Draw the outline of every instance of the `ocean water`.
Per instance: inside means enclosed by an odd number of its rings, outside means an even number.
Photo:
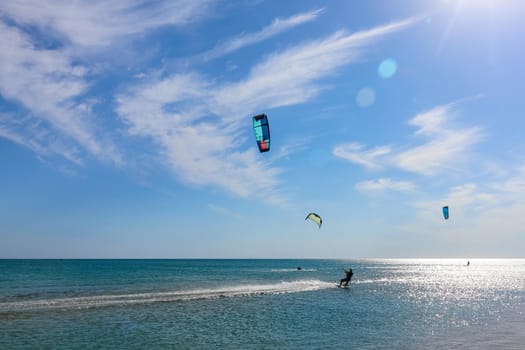
[[[194,260],[0,260],[0,349],[315,349],[345,348],[354,349],[525,349],[525,260],[472,260],[468,267],[465,260],[438,259],[434,260],[262,260],[198,259]],[[336,288],[336,281],[345,276],[341,267],[353,267],[354,276],[349,289]]]

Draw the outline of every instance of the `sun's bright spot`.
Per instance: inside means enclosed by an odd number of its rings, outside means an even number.
[[[447,47],[449,40],[453,40],[458,37],[458,33],[466,33],[470,39],[468,45],[471,46],[480,43],[484,40],[489,49],[492,50],[496,41],[499,32],[513,26],[513,22],[517,24],[521,23],[525,14],[525,0],[441,0],[442,8],[446,23],[442,29],[442,35],[437,47],[438,55]],[[494,52],[489,52],[488,55],[493,56]]]
[[[478,12],[489,13],[493,14],[512,11],[520,7],[523,8],[525,2],[522,0],[442,0],[442,3],[446,6],[454,7],[457,12],[468,13],[474,13]]]

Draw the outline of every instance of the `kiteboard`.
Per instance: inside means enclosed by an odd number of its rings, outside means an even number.
[[[336,284],[336,285],[338,288],[347,289],[349,288],[349,285],[344,286],[340,285],[337,283]]]

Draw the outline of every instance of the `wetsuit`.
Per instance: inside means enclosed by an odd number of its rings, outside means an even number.
[[[344,286],[347,286],[349,283],[353,275],[352,269],[347,270],[349,271],[345,270],[346,276],[344,279],[341,279],[340,283],[340,287],[344,282]]]

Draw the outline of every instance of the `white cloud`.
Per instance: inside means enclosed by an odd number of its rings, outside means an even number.
[[[0,126],[2,136],[28,148],[41,156],[59,155],[77,164],[82,164],[82,150],[99,159],[108,160],[117,165],[123,164],[123,158],[110,137],[110,133],[103,130],[102,121],[93,114],[90,107],[92,101],[82,99],[91,87],[88,73],[94,69],[85,59],[79,60],[75,53],[79,47],[89,50],[106,48],[115,43],[117,39],[128,38],[159,27],[169,25],[183,25],[197,20],[208,12],[211,0],[183,0],[150,2],[141,0],[121,1],[69,1],[57,0],[45,1],[22,0],[0,2],[0,81],[0,96],[6,100],[24,107],[29,117],[11,113],[3,115]]]
[[[405,181],[394,181],[389,178],[381,178],[381,179],[365,181],[357,183],[355,187],[358,191],[365,192],[380,192],[388,190],[398,191],[403,192],[410,192],[415,190],[415,187],[413,183]]]
[[[63,51],[55,50],[36,49],[29,37],[17,29],[6,25],[0,21],[0,89],[0,95],[5,99],[19,104],[31,111],[32,117],[28,118],[13,114],[2,117],[2,128],[11,140],[17,139],[17,143],[26,145],[34,151],[39,151],[41,155],[46,153],[45,148],[49,147],[55,153],[65,155],[64,147],[76,142],[93,155],[103,159],[109,159],[118,164],[121,158],[110,143],[99,140],[88,109],[85,108],[85,103],[79,103],[75,100],[85,92],[88,86],[84,80],[85,68],[75,64]],[[28,146],[33,142],[38,142],[40,146]],[[63,144],[62,150],[57,149],[59,143]],[[25,121],[30,121],[29,125],[20,125]],[[51,140],[51,144],[46,146],[46,140]],[[58,143],[52,140],[59,138]],[[65,157],[71,160],[72,156]]]
[[[39,126],[39,122],[35,120],[32,122],[17,123],[18,119],[11,117],[7,117],[0,114],[0,136],[29,149],[39,156],[43,156],[48,157],[53,155],[57,155],[69,161],[78,165],[84,165],[83,161],[79,154],[78,148],[73,144],[69,143],[65,143],[66,141],[56,137],[44,128]],[[31,138],[26,136],[31,134]]]
[[[469,183],[452,187],[443,198],[423,201],[414,204],[418,214],[417,219],[411,226],[421,233],[425,231],[422,227],[428,227],[426,235],[446,235],[451,238],[465,239],[467,237],[481,241],[498,243],[509,237],[517,237],[523,234],[525,223],[525,172],[522,168],[517,168],[513,176],[490,183]],[[450,219],[444,224],[440,211],[443,205],[449,206],[450,214]]]
[[[297,26],[314,20],[322,13],[323,9],[320,9],[298,14],[284,19],[277,18],[268,26],[257,32],[242,34],[234,38],[225,41],[214,48],[200,55],[199,56],[205,61],[211,60],[233,52],[245,47],[255,44],[268,39],[280,33]]]
[[[520,166],[522,167],[518,167],[514,173],[515,175],[507,181],[500,183],[495,183],[490,186],[494,191],[498,191],[505,194],[505,198],[508,198],[514,201],[520,201],[525,202],[525,166]]]
[[[349,34],[341,31],[324,39],[308,42],[271,55],[251,69],[249,76],[245,79],[234,83],[224,84],[214,95],[214,101],[220,113],[237,118],[257,111],[262,108],[266,109],[297,104],[307,101],[320,93],[323,87],[318,80],[336,72],[341,66],[355,62],[362,55],[364,49],[377,40],[386,35],[402,29],[412,24],[415,20],[405,20],[365,31]]]
[[[428,135],[426,136],[438,135],[444,132],[447,121],[455,114],[451,104],[446,105],[438,106],[430,110],[417,115],[409,121],[409,124],[414,126],[418,128],[414,135]]]
[[[451,131],[440,137],[438,137],[425,144],[405,151],[398,154],[393,160],[395,165],[404,170],[426,175],[436,175],[444,171],[452,169],[456,166],[463,164],[468,159],[467,155],[472,145],[478,143],[481,138],[480,128],[472,128],[455,132]]]
[[[468,183],[461,185],[452,187],[446,197],[441,200],[428,202],[426,205],[427,209],[432,205],[435,209],[445,205],[449,206],[450,211],[456,218],[461,217],[470,216],[473,214],[466,214],[470,211],[480,212],[499,205],[498,200],[497,192],[488,191],[483,189],[484,186],[473,183]]]
[[[451,105],[437,107],[429,111],[416,116],[409,123],[420,128],[415,133],[415,135],[422,135],[430,137],[430,141],[424,144],[402,152],[393,158],[394,164],[401,169],[426,175],[435,175],[454,166],[466,163],[470,149],[474,145],[482,140],[483,136],[480,127],[462,128],[456,128],[451,124],[454,111]]]
[[[483,139],[484,136],[480,127],[461,128],[454,125],[453,118],[456,112],[452,105],[439,106],[418,115],[411,119],[409,123],[417,127],[414,136],[423,136],[429,139],[420,145],[402,150],[394,151],[392,146],[380,146],[369,149],[357,142],[336,146],[332,153],[341,158],[366,167],[370,169],[392,166],[407,171],[430,176],[436,175],[444,171],[467,164],[472,147]]]
[[[184,182],[199,185],[216,185],[242,197],[263,193],[266,200],[276,202],[283,200],[277,189],[279,170],[252,148],[242,150],[242,129],[247,116],[264,109],[301,103],[317,95],[324,88],[317,82],[342,66],[353,62],[363,54],[363,50],[377,39],[415,23],[410,19],[351,34],[342,31],[326,38],[301,44],[271,55],[254,66],[245,78],[235,82],[221,83],[194,73],[174,74],[168,77],[141,78],[137,85],[124,89],[117,99],[117,113],[126,126],[128,135],[149,138],[159,147],[159,156]],[[4,116],[1,126],[2,135],[43,155],[56,154],[77,163],[82,163],[81,149],[98,158],[109,159],[118,164],[122,164],[122,157],[102,129],[101,120],[94,117],[83,99],[90,87],[89,62],[79,64],[74,49],[101,50],[120,39],[127,38],[164,25],[184,25],[210,12],[205,10],[213,1],[201,0],[158,1],[153,4],[143,0],[123,1],[21,1],[0,3],[0,11],[15,27],[0,21],[0,92],[5,99],[20,105],[30,112],[33,127],[20,125],[17,115]],[[271,37],[283,31],[316,18],[323,10],[314,10],[284,19],[278,19],[258,32],[241,35],[210,51],[211,55],[222,55]],[[55,48],[39,48],[37,44],[44,32],[58,42]],[[30,35],[26,28],[40,29]]]
[[[282,201],[276,191],[278,169],[270,167],[267,161],[260,157],[253,148],[243,151],[236,150],[244,140],[239,138],[239,132],[219,116],[211,114],[212,106],[205,108],[211,89],[210,85],[197,75],[175,75],[169,78],[136,86],[126,93],[119,96],[117,112],[126,124],[131,135],[150,137],[160,148],[163,163],[169,166],[183,182],[198,185],[216,185],[242,197],[250,196],[259,192],[264,194],[268,201],[277,202]]]
[[[136,35],[149,30],[168,25],[183,25],[197,20],[209,12],[208,8],[213,0],[162,0],[153,2],[144,0],[79,0],[75,1],[59,0],[19,0],[17,1],[4,1],[0,3],[0,11],[13,19],[16,23],[34,25],[47,32],[52,31],[67,38],[74,45],[88,47],[107,46],[119,38]]]
[[[291,155],[299,152],[307,148],[307,144],[311,142],[310,138],[306,138],[291,140],[287,143],[284,144],[278,148],[274,148],[272,154],[272,161],[283,159],[289,159]]]
[[[378,159],[391,153],[391,148],[388,146],[384,146],[376,147],[372,149],[364,151],[365,146],[361,144],[357,143],[350,143],[346,144],[340,145],[334,148],[333,153],[336,156],[341,158],[363,166],[369,169],[377,169],[381,167],[380,163]]]
[[[362,50],[372,42],[385,35],[404,28],[414,21],[408,20],[352,34],[339,32],[327,38],[299,45],[271,55],[255,66],[244,80],[226,83],[213,82],[196,73],[177,74],[167,77],[144,81],[120,94],[117,100],[117,113],[127,126],[131,135],[149,137],[159,146],[165,161],[182,181],[190,184],[219,186],[241,197],[256,195],[267,201],[282,202],[283,198],[277,188],[277,175],[281,172],[251,147],[246,150],[240,150],[243,141],[242,131],[249,123],[249,116],[261,110],[300,103],[312,98],[322,89],[317,80],[335,72],[339,67],[352,62],[362,54]]]

